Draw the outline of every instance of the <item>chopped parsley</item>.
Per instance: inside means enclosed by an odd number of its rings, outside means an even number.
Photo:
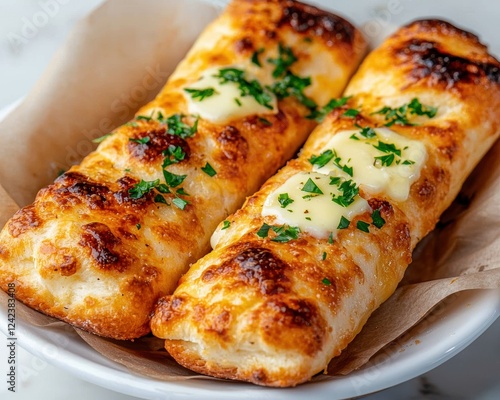
[[[333,244],[334,242],[333,236],[333,232],[330,232],[330,234],[328,238],[328,242],[329,244]]]
[[[286,225],[278,226],[274,226],[264,223],[261,227],[257,232],[256,235],[262,238],[267,238],[271,230],[275,233],[275,236],[270,239],[272,241],[281,243],[285,243],[291,240],[297,239],[300,233],[300,229],[298,227],[294,227]]]
[[[319,168],[325,166],[328,162],[332,160],[334,156],[334,152],[331,150],[327,150],[317,156],[313,155],[308,161],[313,165],[315,165]]]
[[[192,99],[195,100],[202,101],[206,98],[213,96],[214,94],[218,94],[218,93],[214,88],[210,87],[209,88],[201,89],[189,88],[185,88],[184,91],[190,94]]]
[[[167,126],[167,133],[173,135],[178,136],[184,139],[191,137],[197,132],[198,120],[197,116],[193,126],[189,126],[189,125],[183,122],[183,120],[187,115],[177,113],[165,119],[163,115],[159,114],[158,119],[161,123],[165,123]]]
[[[240,107],[242,106],[242,103],[240,99],[236,97],[235,96],[234,100],[236,104]]]
[[[360,111],[356,109],[351,109],[353,108],[346,110],[342,115],[342,116],[351,118],[355,118],[358,114],[359,116]]]
[[[229,222],[231,221],[226,220],[224,222],[223,220],[223,225],[221,229],[222,230],[228,229],[229,228],[231,223]]]
[[[338,230],[345,229],[347,229],[348,228],[350,224],[350,220],[349,220],[343,216],[341,216],[341,218],[337,227]]]
[[[187,176],[188,175],[177,175],[170,172],[166,170],[163,170],[163,174],[166,182],[169,187],[174,188],[180,185],[184,180]]]
[[[294,202],[294,200],[289,197],[288,193],[282,193],[278,195],[278,201],[280,204],[282,208],[286,208],[286,207]]]
[[[163,161],[162,167],[166,169],[166,167],[184,160],[186,155],[186,154],[183,149],[179,146],[170,145],[167,149],[163,151],[163,156],[165,157]]]
[[[325,259],[326,261],[327,255],[327,253],[325,252],[323,252],[322,257],[323,262]]]
[[[413,98],[408,104],[404,104],[398,108],[384,107],[371,114],[377,114],[384,115],[386,123],[385,126],[389,127],[395,124],[406,126],[412,126],[416,125],[409,121],[409,115],[427,116],[429,118],[433,118],[437,113],[437,108],[421,104],[417,98]]]
[[[268,62],[275,65],[275,68],[272,74],[274,78],[279,78],[285,75],[291,65],[295,63],[298,59],[294,54],[291,47],[287,47],[280,43],[279,42],[278,49],[278,56],[276,59],[270,58],[267,59]]]
[[[331,285],[331,281],[327,278],[325,278],[327,277],[323,278],[322,283],[327,286],[330,286]]]
[[[311,178],[309,178],[304,185],[301,190],[308,193],[319,194],[323,194],[323,191],[315,184]]]
[[[172,203],[181,210],[184,210],[187,205],[190,204],[189,202],[181,198],[176,196],[173,200],[172,198]]]
[[[347,207],[355,201],[355,197],[359,194],[359,188],[353,180],[346,180],[341,183],[339,187],[339,191],[343,194],[339,195],[332,195],[332,201],[338,204],[343,207]]]
[[[152,117],[150,116],[138,115],[136,118],[136,120],[152,121]]]
[[[141,228],[141,224],[139,223],[138,224],[137,222],[136,227],[139,231]]]
[[[374,165],[377,166],[379,165],[378,161],[380,162],[380,166],[391,166],[395,159],[395,155],[393,154],[387,154],[389,155],[379,156],[375,157],[376,163],[375,161]]]
[[[129,141],[134,142],[140,144],[146,144],[150,142],[150,137],[148,136],[146,136],[142,138],[129,138]]]
[[[379,150],[385,153],[392,153],[401,156],[401,150],[396,147],[393,143],[387,143],[379,141],[378,140],[378,144],[372,146]]]
[[[272,99],[271,95],[267,92],[257,80],[247,80],[245,76],[245,71],[237,68],[228,67],[219,69],[219,73],[213,76],[218,78],[221,84],[224,84],[228,82],[233,82],[237,84],[242,97],[247,96],[251,96],[261,105],[269,109],[273,109],[271,103]]]
[[[324,106],[320,110],[316,109],[311,112],[306,118],[315,120],[318,122],[322,122],[327,115],[335,109],[344,106],[352,96],[347,97],[343,97],[338,99],[332,99]]]
[[[369,233],[369,223],[368,223],[364,221],[359,220],[356,224],[357,229],[358,229],[364,232]]]
[[[261,48],[257,50],[252,54],[251,61],[252,63],[259,67],[262,67],[262,65],[259,59],[260,53],[261,55],[264,51],[264,48]]]
[[[201,170],[211,177],[215,176],[217,173],[213,167],[207,162],[206,162],[205,166],[201,168]]]
[[[157,194],[154,198],[154,202],[157,203],[168,204],[165,198],[161,194]]]
[[[372,224],[376,227],[380,229],[381,228],[384,226],[386,221],[385,221],[381,215],[380,209],[375,209],[377,210],[374,210],[371,216],[372,220]]]
[[[100,137],[92,139],[92,142],[97,144],[103,142],[104,140],[112,135],[112,133],[107,133],[109,134],[106,134]]]
[[[304,94],[304,89],[311,85],[311,78],[307,77],[303,78],[296,75],[289,71],[288,71],[284,78],[280,80],[275,82],[269,87],[272,92],[276,95],[278,99],[283,99],[287,97],[292,96],[296,97],[299,102],[312,111],[317,108],[317,104],[311,99]]]
[[[267,126],[271,126],[272,124],[268,119],[261,117],[259,117],[259,121],[263,124]]]
[[[129,191],[130,197],[133,199],[137,199],[141,198],[150,192],[154,189],[160,184],[160,181],[161,180],[157,179],[153,181],[146,181],[142,180],[131,188]]]
[[[308,160],[312,165],[316,165],[319,168],[323,167],[329,162],[333,159],[333,164],[350,176],[353,177],[353,168],[348,166],[347,164],[342,165],[341,162],[342,159],[337,154],[335,150],[326,150],[318,156],[314,155]]]

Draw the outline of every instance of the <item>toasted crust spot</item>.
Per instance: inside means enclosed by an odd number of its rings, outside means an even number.
[[[163,152],[171,146],[177,147],[181,147],[185,155],[184,160],[182,161],[189,159],[190,151],[188,143],[183,139],[177,136],[166,133],[166,128],[147,131],[143,131],[129,140],[128,149],[132,156],[145,163],[153,163],[163,159],[164,155]],[[145,138],[148,137],[149,141],[143,144],[137,141]]]
[[[8,222],[8,228],[9,232],[12,237],[16,238],[31,229],[40,227],[44,221],[38,217],[38,216],[34,205],[29,205],[16,212],[12,219]]]
[[[285,1],[281,18],[278,24],[279,27],[287,25],[299,33],[303,33],[322,38],[329,47],[340,42],[343,42],[349,45],[353,44],[355,36],[355,28],[349,22],[338,16],[319,9],[315,7],[294,1]]]

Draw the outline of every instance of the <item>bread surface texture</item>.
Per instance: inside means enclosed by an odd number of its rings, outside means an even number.
[[[102,141],[96,150],[61,176],[51,185],[41,190],[32,204],[19,210],[5,226],[0,235],[0,285],[5,291],[10,283],[15,283],[17,299],[35,309],[96,334],[117,339],[134,339],[150,332],[149,322],[154,305],[161,296],[172,293],[180,277],[192,263],[208,252],[210,236],[216,227],[297,151],[317,123],[308,117],[313,109],[340,95],[363,55],[366,44],[360,34],[350,23],[336,16],[294,1],[235,0],[202,34],[155,99],[138,111],[134,120],[118,128]],[[200,107],[231,85],[238,93],[203,117],[192,109],[193,104]],[[268,88],[286,79],[297,79],[302,85],[298,96],[284,88],[279,97]],[[197,85],[203,77],[210,79],[223,74],[226,80],[211,96]],[[244,114],[246,101],[259,111]]]
[[[362,328],[372,312],[394,292],[412,258],[414,246],[434,228],[441,214],[457,195],[466,177],[499,136],[500,113],[500,64],[473,35],[442,21],[420,20],[401,28],[366,58],[346,89],[345,96],[350,96],[348,103],[332,111],[310,136],[297,159],[290,162],[274,176],[216,231],[213,242],[215,249],[192,266],[173,295],[162,298],[152,320],[152,332],[165,340],[165,347],[179,363],[197,372],[223,378],[247,381],[259,385],[283,387],[299,385],[326,369],[331,359],[340,354]],[[348,226],[339,226],[334,236],[311,234],[304,230],[291,229],[273,216],[263,212],[270,195],[299,173],[313,174],[319,155],[325,155],[329,143],[347,132],[352,140],[372,147],[383,148],[372,136],[388,131],[425,149],[421,168],[404,199],[397,198],[386,191],[374,191],[360,183],[358,196],[367,203],[367,208],[350,219]],[[416,160],[399,158],[395,147],[386,142],[384,155],[375,157],[372,163],[414,165]],[[291,200],[299,201],[291,193],[281,193],[282,206],[293,212]],[[349,166],[348,155],[333,161],[340,169]],[[319,196],[318,191],[306,186],[304,177],[303,196]]]

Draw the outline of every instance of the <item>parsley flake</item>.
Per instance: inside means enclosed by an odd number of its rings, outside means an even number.
[[[274,109],[271,103],[272,99],[271,95],[267,92],[257,80],[250,81],[246,79],[244,70],[229,67],[219,69],[219,73],[213,76],[218,78],[221,84],[224,84],[228,82],[233,82],[237,84],[242,97],[247,96],[251,96],[261,105],[269,109]]]
[[[360,112],[360,111],[356,109],[352,109],[352,108],[347,110],[341,115],[344,117],[354,118],[361,113]]]
[[[217,173],[213,167],[207,162],[206,162],[205,166],[201,168],[201,170],[211,177],[215,176]]]
[[[364,221],[359,220],[356,225],[357,229],[358,229],[364,232],[369,233],[369,223],[368,223]]]
[[[169,187],[174,188],[180,185],[184,180],[187,176],[188,175],[177,175],[170,172],[166,170],[163,170],[163,174],[166,182]]]
[[[347,103],[351,96],[344,97],[337,99],[332,99],[324,106],[318,110],[314,110],[305,118],[317,120],[317,122],[322,122],[327,115],[335,109],[342,107]]]
[[[327,150],[317,156],[313,155],[308,161],[313,165],[315,165],[319,168],[325,166],[328,162],[332,160],[334,156],[334,152],[331,150]]]
[[[384,226],[386,221],[385,221],[381,215],[380,209],[375,209],[377,210],[374,210],[371,216],[372,220],[372,224],[376,227],[380,229]]]
[[[231,221],[225,220],[223,221],[223,225],[221,229],[221,230],[225,230],[229,228],[231,223],[229,222]]]
[[[341,216],[341,218],[337,227],[339,230],[348,228],[350,224],[350,220],[349,220],[343,216]]]
[[[270,239],[272,241],[281,243],[285,243],[291,240],[297,239],[300,233],[300,229],[298,227],[294,227],[286,225],[278,226],[272,226],[265,223],[261,226],[261,228],[257,231],[256,235],[262,238],[267,238],[271,230],[275,233],[275,236]]]
[[[295,56],[291,47],[287,47],[280,43],[279,42],[278,49],[278,58],[275,59],[271,58],[266,59],[268,62],[275,65],[275,68],[272,74],[274,78],[279,78],[283,76],[287,71],[289,67],[297,61],[297,57]]]
[[[139,199],[141,198],[150,192],[160,184],[160,181],[161,180],[157,179],[153,181],[146,181],[142,180],[131,188],[129,190],[130,197],[133,199]]]
[[[385,126],[389,127],[395,124],[406,126],[412,126],[416,125],[409,121],[409,115],[427,116],[429,118],[433,118],[437,113],[437,108],[421,104],[417,98],[413,98],[408,104],[404,104],[397,108],[393,108],[386,106],[377,111],[376,111],[371,114],[379,114],[384,115],[386,122]]]
[[[163,162],[162,167],[165,168],[171,165],[179,162],[184,160],[186,155],[186,154],[183,149],[179,146],[170,145],[167,149],[163,151],[163,156],[165,157]]]
[[[184,91],[190,94],[193,100],[202,101],[206,98],[213,96],[214,94],[218,94],[218,93],[214,88],[210,87],[208,88],[201,89],[189,88],[185,88]]]
[[[112,133],[107,133],[109,134],[106,134],[100,137],[92,139],[92,142],[98,144],[104,141],[104,140],[112,135]]]
[[[330,286],[331,285],[331,281],[327,278],[325,278],[327,277],[323,278],[322,283],[327,286]]]
[[[129,138],[130,143],[131,142],[134,142],[140,144],[146,144],[150,142],[150,137],[148,136],[146,136],[142,138]]]
[[[359,188],[353,180],[349,180],[341,183],[339,187],[339,191],[343,193],[340,195],[332,195],[332,201],[338,204],[343,207],[347,207],[355,201],[355,197],[359,194]]]
[[[294,202],[294,200],[289,197],[288,193],[282,193],[278,195],[278,201],[280,204],[282,208],[286,208],[286,207]]]
[[[262,65],[259,59],[260,53],[261,55],[264,51],[264,48],[260,48],[253,53],[251,58],[251,62],[259,67],[262,67]]]
[[[309,178],[304,185],[301,190],[308,193],[319,194],[323,194],[323,191],[315,184],[311,178]]]
[[[181,210],[184,210],[187,205],[190,204],[189,202],[179,197],[174,197],[176,198],[172,199],[172,203]]]
[[[165,119],[162,114],[158,116],[158,120],[163,123],[167,124],[167,131],[166,133],[178,136],[184,139],[191,137],[197,132],[198,120],[197,116],[193,126],[189,126],[189,125],[183,122],[183,120],[187,115],[177,113]]]

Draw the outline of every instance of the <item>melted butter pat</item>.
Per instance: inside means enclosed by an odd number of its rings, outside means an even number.
[[[427,158],[427,154],[424,144],[418,141],[406,138],[386,128],[375,128],[376,137],[370,138],[365,138],[360,134],[360,130],[351,130],[338,133],[328,142],[323,151],[334,150],[340,159],[339,165],[351,167],[354,175],[350,177],[336,165],[334,158],[323,167],[315,165],[313,170],[325,174],[337,173],[346,178],[353,179],[366,191],[373,194],[383,194],[397,201],[404,201],[408,198],[411,185],[419,178],[421,170]],[[390,144],[400,151],[400,156],[390,151],[383,151],[375,147],[380,147],[380,141],[385,149]],[[386,164],[390,162],[390,165],[384,165],[384,161],[379,157],[386,157]],[[354,134],[359,140],[352,139]],[[394,156],[392,163],[390,159]]]
[[[258,103],[254,97],[250,95],[242,96],[237,82],[228,82],[221,84],[219,78],[214,77],[219,73],[220,67],[208,69],[204,72],[199,80],[185,87],[185,88],[201,90],[211,88],[215,90],[214,94],[201,100],[199,98],[193,99],[192,94],[183,91],[185,97],[187,100],[190,114],[196,114],[205,119],[215,123],[223,123],[233,119],[243,118],[250,115],[269,114],[269,113],[276,114],[278,111],[277,100],[274,94],[267,92],[271,97],[270,105],[272,109]],[[256,78],[245,71],[245,79],[251,81]],[[235,68],[242,69],[236,66]]]
[[[335,236],[342,216],[350,220],[357,215],[371,210],[366,200],[356,195],[354,202],[346,208],[332,201],[332,195],[338,196],[340,192],[337,185],[331,185],[331,176],[318,172],[300,172],[289,178],[285,183],[270,194],[263,205],[262,216],[275,216],[277,224],[285,224],[297,227],[317,238],[327,238],[331,233]],[[323,194],[313,194],[302,190],[310,178]],[[279,201],[279,194],[286,194],[294,201],[290,204],[283,208]]]

